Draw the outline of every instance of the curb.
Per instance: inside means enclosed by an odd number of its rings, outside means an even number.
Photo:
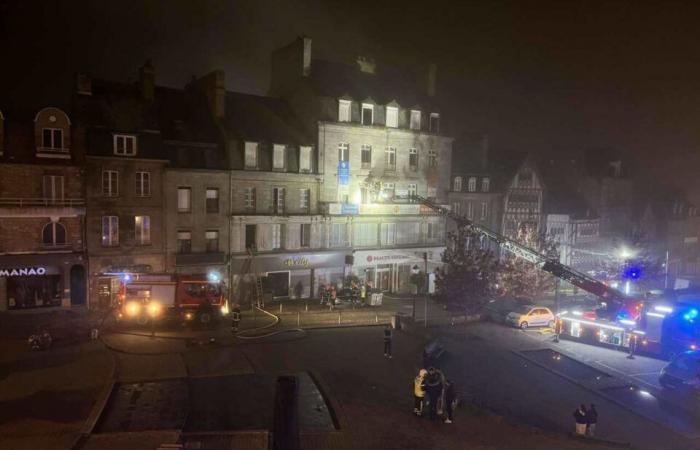
[[[346,424],[347,422],[344,416],[341,412],[340,406],[333,397],[330,396],[330,388],[319,374],[312,370],[306,370],[307,373],[316,385],[321,395],[329,408],[329,413],[333,422],[336,432],[341,430],[344,428],[340,424]]]
[[[578,435],[574,433],[569,433],[568,436],[572,439],[577,441],[586,443],[594,445],[603,444],[609,446],[620,448],[632,448],[630,443],[618,441],[603,439],[595,437],[585,436]]]

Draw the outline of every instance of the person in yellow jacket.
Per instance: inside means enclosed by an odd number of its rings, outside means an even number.
[[[418,416],[422,416],[423,408],[423,402],[425,395],[425,386],[426,388],[425,379],[427,375],[427,371],[425,369],[421,369],[417,375],[414,380],[414,415]]]

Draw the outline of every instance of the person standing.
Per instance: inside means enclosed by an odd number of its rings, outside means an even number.
[[[366,302],[366,298],[367,290],[366,285],[365,283],[361,283],[360,290],[360,298],[362,306],[364,306]]]
[[[586,435],[593,437],[595,434],[595,428],[596,430],[598,416],[596,408],[594,404],[590,404],[590,406],[586,413]]]
[[[325,301],[327,289],[326,291],[326,285],[323,283],[321,283],[319,287],[319,291],[320,305],[324,305]]]
[[[239,325],[241,318],[241,311],[238,305],[236,304],[233,309],[232,312],[232,320],[231,324],[232,328],[232,332],[235,333],[238,331]]]
[[[431,420],[437,420],[437,413],[438,403],[442,394],[443,388],[441,373],[433,367],[429,367],[426,379],[426,392],[428,396],[429,406],[429,416]]]
[[[384,330],[384,356],[390,358],[391,360],[392,356],[392,330],[390,325],[387,325]]]
[[[573,414],[575,421],[575,433],[578,435],[585,435],[586,433],[587,424],[586,409],[585,405],[581,404],[576,410]]]
[[[425,379],[427,375],[427,371],[425,369],[421,369],[417,375],[414,380],[414,415],[418,416],[422,416],[423,412],[423,403],[426,391],[426,386]]]
[[[451,380],[447,379],[446,378],[445,383],[444,393],[445,391],[444,400],[444,409],[446,418],[444,422],[447,424],[451,424],[453,420],[453,413],[456,401],[456,394],[454,384]]]

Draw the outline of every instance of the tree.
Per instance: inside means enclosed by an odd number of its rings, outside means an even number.
[[[550,293],[555,289],[556,277],[542,270],[533,263],[509,253],[505,253],[502,259],[498,276],[499,294],[517,297],[537,298]],[[549,236],[537,232],[533,228],[522,226],[516,239],[519,243],[536,251],[550,258],[559,259],[558,243]]]
[[[481,236],[468,228],[462,228],[456,233],[449,233],[448,238],[448,244],[443,256],[443,261],[447,265],[436,271],[436,291],[438,300],[444,303],[456,303],[463,307],[467,314],[477,313],[493,293],[498,267],[498,260],[492,252],[481,248]]]

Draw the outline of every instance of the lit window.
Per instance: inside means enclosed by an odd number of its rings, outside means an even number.
[[[490,179],[487,177],[482,179],[482,192],[489,192],[490,186]]]
[[[421,128],[421,111],[419,110],[411,110],[410,115],[410,129],[415,130],[420,130]]]
[[[191,188],[187,187],[178,187],[178,212],[191,212]]]
[[[387,106],[386,109],[386,126],[395,128],[398,127],[398,109],[397,107]]]
[[[102,246],[106,247],[119,245],[119,221],[117,216],[102,216]]]
[[[219,188],[206,188],[206,213],[219,213]]]
[[[150,172],[136,172],[136,196],[141,197],[147,197],[151,195],[150,178]]]
[[[182,254],[186,254],[191,253],[191,231],[177,231],[177,249],[178,253]]]
[[[430,132],[435,133],[439,133],[439,129],[440,117],[439,113],[431,113],[430,116]]]
[[[347,227],[345,223],[333,223],[331,227],[331,247],[343,247],[348,245],[347,240]]]
[[[281,243],[281,224],[271,224],[271,247],[273,250],[282,248]]]
[[[245,168],[250,169],[254,169],[258,167],[258,143],[254,142],[245,142]]]
[[[468,191],[470,192],[474,192],[476,191],[476,187],[477,181],[476,177],[470,177],[468,181]]]
[[[244,206],[246,210],[255,210],[256,205],[256,201],[255,188],[253,187],[245,187],[244,190]]]
[[[372,149],[371,145],[365,144],[361,146],[361,165],[362,169],[370,169],[372,161]]]
[[[305,211],[309,209],[310,199],[310,189],[304,188],[300,190],[300,206],[301,210]]]
[[[431,168],[436,168],[438,164],[437,152],[434,150],[429,150],[428,153],[428,167]]]
[[[135,216],[134,219],[135,238],[136,242],[140,245],[146,245],[150,244],[150,216]]]
[[[311,163],[311,157],[312,147],[308,146],[300,146],[300,161],[299,166],[300,172],[312,172]]]
[[[338,160],[341,161],[349,161],[349,144],[347,143],[339,143],[338,146]]]
[[[351,122],[351,101],[345,100],[339,100],[339,107],[338,122]]]
[[[285,146],[283,145],[273,144],[273,170],[284,170],[285,168],[286,157],[285,153]]]
[[[378,223],[353,223],[353,239],[352,243],[353,247],[358,247],[377,246],[377,237]]]
[[[418,153],[416,148],[410,148],[409,151],[409,167],[411,171],[417,171],[418,167]]]
[[[381,236],[381,245],[395,245],[396,235],[396,223],[382,223],[380,232]]]
[[[387,147],[385,151],[385,170],[394,171],[396,170],[396,147]]]
[[[417,195],[417,184],[408,184],[408,193],[409,197],[413,197],[413,196]]]
[[[273,188],[273,205],[275,214],[284,214],[285,200],[285,188]]]
[[[66,244],[66,231],[65,227],[61,224],[56,222],[50,222],[43,227],[42,234],[42,243],[47,246],[57,246]]]
[[[364,125],[372,125],[373,123],[373,117],[374,105],[365,103],[364,103],[362,105],[362,119],[361,123]]]
[[[458,176],[456,178],[455,176],[454,182],[453,191],[457,192],[461,192],[462,188],[462,177]]]
[[[128,156],[134,156],[136,153],[136,136],[130,135],[122,135],[118,134],[113,136],[114,153],[115,155]]]
[[[63,149],[63,129],[47,128],[42,129],[42,147],[50,149],[59,150]]]
[[[110,197],[118,196],[118,172],[116,171],[104,170],[102,173],[102,190],[103,196]]]
[[[219,250],[219,232],[216,230],[209,230],[205,232],[206,250],[207,253],[217,253]]]
[[[387,198],[393,198],[395,194],[395,184],[393,183],[382,183],[382,194]]]

